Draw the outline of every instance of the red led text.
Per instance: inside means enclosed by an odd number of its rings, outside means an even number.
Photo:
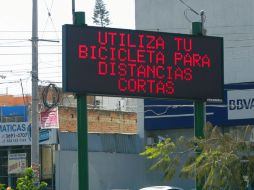
[[[212,68],[212,61],[208,54],[199,52],[195,52],[195,43],[191,38],[178,37],[166,38],[162,36],[141,33],[134,35],[122,32],[106,32],[98,31],[96,44],[79,44],[77,48],[78,55],[77,55],[80,60],[93,60],[93,63],[86,62],[86,64],[92,64],[96,63],[97,71],[97,75],[101,77],[111,77],[117,81],[115,85],[119,92],[132,94],[141,94],[150,93],[156,95],[172,95],[176,92],[175,85],[176,81],[188,83],[190,81],[194,78],[194,70],[208,70]]]

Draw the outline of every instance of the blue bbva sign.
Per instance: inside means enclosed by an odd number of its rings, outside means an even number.
[[[220,103],[207,103],[206,110],[206,120],[210,122],[215,125],[222,126],[230,126],[243,125],[254,124],[254,83],[239,83],[235,84],[231,84],[225,85],[224,96],[224,102]],[[145,130],[157,130],[177,128],[192,128],[194,125],[194,109],[192,101],[166,100],[161,100],[145,99]]]

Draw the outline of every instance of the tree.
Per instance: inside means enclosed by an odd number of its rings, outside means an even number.
[[[188,139],[181,137],[175,142],[168,138],[161,142],[152,146],[146,148],[146,149],[141,155],[145,156],[149,159],[156,159],[155,163],[151,166],[150,170],[161,170],[164,174],[164,178],[169,181],[176,173],[176,169],[179,165],[179,160],[183,157],[188,158],[185,163],[181,168],[180,177],[196,179],[203,184],[203,190],[218,190],[222,189],[229,190],[240,190],[245,189],[246,185],[248,185],[248,181],[253,183],[254,179],[253,173],[254,167],[254,161],[253,157],[250,153],[253,149],[252,144],[246,140],[251,128],[247,126],[242,135],[229,133],[222,134],[218,127],[213,127],[210,123],[204,128],[205,139],[200,139],[196,138]]]
[[[93,16],[92,19],[93,17],[93,22],[97,25],[104,27],[109,25],[110,24],[109,13],[106,9],[105,5],[103,1],[104,0],[96,0],[94,10]]]
[[[35,181],[34,174],[32,168],[26,168],[24,171],[23,177],[18,178],[17,181],[17,190],[42,190],[46,188],[47,187],[47,183],[43,182],[42,182],[37,186],[35,185]]]

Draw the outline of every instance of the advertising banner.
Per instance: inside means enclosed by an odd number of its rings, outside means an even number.
[[[13,123],[0,123],[0,146],[8,146],[27,145],[31,145],[31,123],[27,122],[17,122]],[[55,129],[42,129],[41,128],[39,137],[40,139],[40,144],[56,144],[57,142],[57,130]]]
[[[57,108],[50,109],[43,112],[41,112],[41,128],[44,129],[55,128],[59,128],[59,123],[58,112],[58,108],[56,107]]]
[[[232,90],[227,92],[228,100],[228,118],[229,120],[238,119],[247,119],[254,118],[254,89],[247,89],[243,90]]]
[[[13,154],[8,154],[8,174],[18,174],[23,172],[23,171],[26,167],[26,153],[17,153]]]

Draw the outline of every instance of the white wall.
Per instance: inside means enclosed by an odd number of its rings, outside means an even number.
[[[119,111],[136,112],[137,110],[137,103],[136,105],[137,99],[133,98],[117,97],[100,96],[96,96],[96,101],[101,104],[98,105],[98,108],[108,110]]]
[[[206,18],[205,26],[207,30],[207,35],[218,36],[224,37],[224,80],[226,84],[230,83],[247,82],[254,82],[254,77],[253,73],[254,69],[254,18],[253,20],[254,0],[188,0],[190,1],[183,0],[199,13],[201,10],[205,10]],[[184,15],[186,8],[179,0],[135,0],[135,15],[136,29],[170,32],[181,33],[191,33],[191,23],[187,21]],[[187,13],[188,17],[191,21],[200,21],[200,18],[196,15],[188,11]]]

